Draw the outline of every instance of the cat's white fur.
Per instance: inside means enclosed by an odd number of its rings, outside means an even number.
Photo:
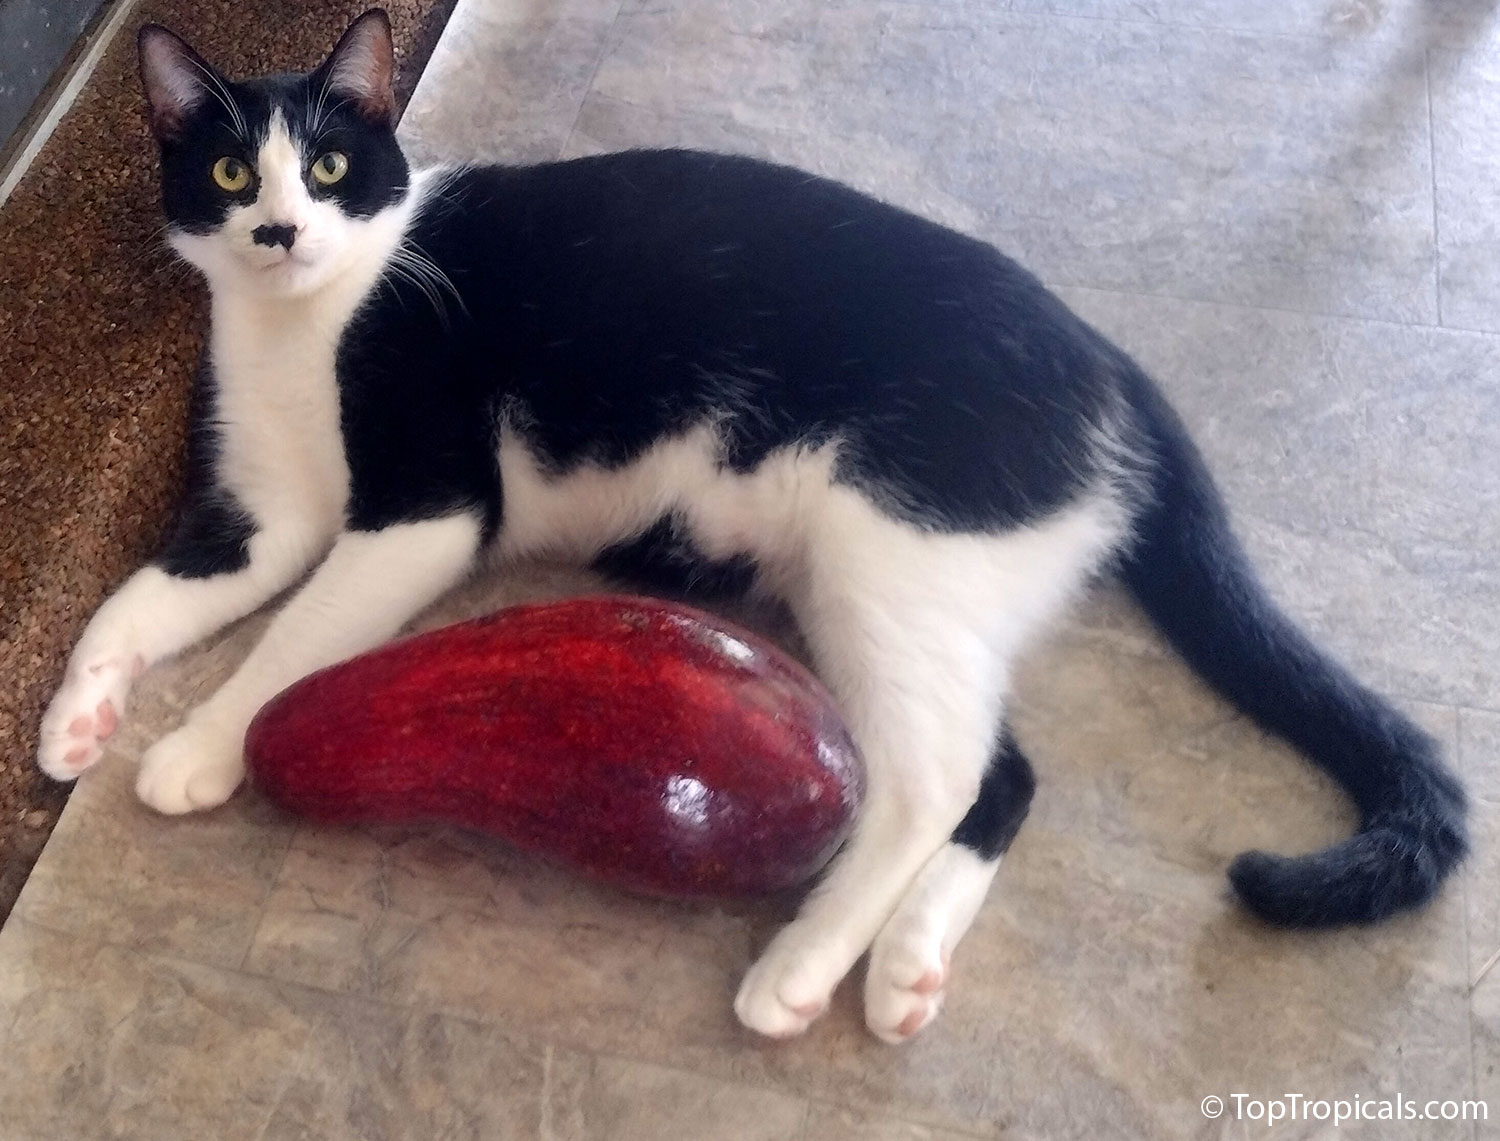
[[[1000,859],[986,860],[971,848],[947,842],[933,855],[903,895],[895,913],[885,923],[871,948],[865,987],[866,1021],[873,1032],[891,1044],[902,1042],[925,1027],[938,1013],[943,999],[952,953],[975,919],[999,867]]]
[[[909,1038],[935,1015],[951,952],[973,918],[997,866],[948,840],[974,800],[992,748],[1015,654],[1068,602],[1124,534],[1125,512],[1106,486],[1037,524],[998,536],[926,533],[895,519],[834,477],[838,444],[776,452],[749,474],[725,469],[714,425],[703,424],[615,470],[586,465],[561,476],[548,474],[515,430],[499,436],[506,516],[490,554],[504,560],[539,554],[585,559],[674,510],[705,555],[753,557],[767,586],[788,600],[866,758],[869,792],[853,837],[795,921],[779,934],[745,978],[734,1007],[746,1026],[775,1037],[799,1033],[824,1008],[836,984],[873,944],[865,1001],[870,1028],[890,1042]],[[333,356],[340,332],[394,255],[415,211],[441,174],[419,174],[403,202],[365,221],[325,218],[302,187],[303,157],[278,122],[260,150],[261,176],[273,190],[233,218],[221,237],[177,237],[177,249],[207,275],[213,290],[212,354],[223,443],[220,477],[258,523],[245,570],[204,579],[177,579],[150,567],[133,576],[89,624],[44,723],[40,762],[50,774],[66,780],[94,761],[121,712],[133,674],[253,610],[323,559],[233,677],[142,758],[136,790],[144,801],[167,814],[211,807],[227,799],[243,778],[240,742],[261,703],[307,672],[375,646],[472,571],[480,555],[480,521],[466,513],[364,533],[340,532],[350,487],[340,435]],[[260,224],[294,224],[315,252],[298,264],[253,245],[249,233]]]

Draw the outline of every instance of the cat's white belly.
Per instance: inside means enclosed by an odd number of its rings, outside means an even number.
[[[717,561],[747,554],[756,560],[764,575],[776,580],[795,569],[811,519],[825,507],[832,483],[834,448],[788,448],[774,453],[748,474],[721,466],[721,450],[714,432],[706,425],[659,443],[633,462],[613,468],[585,464],[562,475],[550,474],[522,438],[509,431],[502,434],[499,454],[503,496],[503,522],[496,549],[501,558],[544,557],[587,562],[610,544],[634,537],[668,514],[675,514],[701,555]]]
[[[980,641],[1008,658],[1097,570],[1125,533],[1126,511],[1102,488],[1036,523],[999,534],[932,533],[890,516],[856,488],[833,480],[837,446],[779,449],[748,473],[724,467],[715,433],[706,425],[658,444],[632,463],[614,468],[584,465],[563,475],[550,474],[518,435],[505,431],[500,446],[504,520],[495,548],[499,558],[544,557],[586,563],[611,544],[637,536],[667,514],[674,514],[699,554],[716,561],[749,555],[762,585],[797,606],[812,578],[838,584],[835,589],[882,606],[882,600],[931,596],[946,620],[972,631]]]

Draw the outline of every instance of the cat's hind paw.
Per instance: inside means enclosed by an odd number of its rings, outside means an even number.
[[[118,727],[132,681],[145,668],[142,659],[117,656],[82,664],[70,665],[67,677],[50,704],[41,722],[37,759],[39,767],[49,776],[59,781],[71,781],[101,758],[104,744]]]
[[[827,1009],[832,992],[843,974],[842,961],[813,939],[803,936],[795,922],[779,934],[745,976],[735,1001],[735,1011],[740,1021],[748,1028],[771,1038],[783,1039],[799,1035]]]
[[[191,721],[153,745],[142,758],[135,789],[140,800],[163,814],[176,815],[213,808],[227,801],[242,781],[244,772],[241,737],[206,724],[196,725]]]
[[[865,1009],[867,1026],[873,1034],[889,1044],[901,1044],[911,1039],[934,1020],[942,1005],[949,969],[948,958],[933,941],[928,946],[919,938],[892,938],[883,933],[872,949],[865,985]],[[907,932],[907,936],[918,936],[918,932]]]

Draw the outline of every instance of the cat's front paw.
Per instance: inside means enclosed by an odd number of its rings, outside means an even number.
[[[827,940],[818,938],[802,924],[795,922],[780,933],[746,974],[735,1000],[735,1011],[740,1021],[748,1028],[769,1037],[781,1039],[799,1035],[827,1009],[833,991],[847,968],[844,957],[836,953]]]
[[[143,755],[136,785],[137,795],[142,802],[164,814],[175,815],[216,807],[228,800],[244,777],[242,734],[228,732],[210,723],[190,722],[160,740]]]
[[[114,732],[125,709],[126,699],[132,682],[145,668],[141,656],[120,653],[88,656],[70,663],[64,682],[53,698],[41,722],[37,757],[39,766],[48,776],[61,781],[72,781],[101,757],[104,743]]]

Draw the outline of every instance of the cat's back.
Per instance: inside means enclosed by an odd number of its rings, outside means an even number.
[[[788,374],[842,378],[855,398],[864,384],[922,375],[1002,377],[1005,383],[1056,388],[1088,375],[1109,348],[1030,274],[992,246],[831,180],[759,159],[686,150],[636,150],[523,167],[487,166],[459,170],[448,177],[415,224],[414,241],[448,276],[478,324],[519,346],[567,341],[608,345],[617,372],[633,352],[696,359],[706,368],[729,352],[755,357],[755,368]]]
[[[808,286],[835,283],[843,290],[877,286],[916,290],[1007,282],[1020,289],[1039,288],[1032,277],[988,245],[831,180],[789,167],[748,157],[678,149],[628,151],[523,167],[487,166],[466,168],[451,176],[441,197],[448,206],[427,211],[420,241],[472,272],[481,272],[485,260],[502,256],[534,272],[589,266],[618,269],[628,260],[707,282],[771,277]],[[897,279],[888,274],[897,266],[906,272]],[[876,277],[859,276],[861,270],[878,270]]]
[[[625,463],[669,435],[708,420],[721,425],[730,465],[747,471],[785,445],[837,438],[846,442],[842,470],[851,477],[900,489],[895,499],[923,503],[955,525],[987,526],[1020,520],[1078,490],[1078,469],[1117,379],[1121,358],[1028,274],[992,247],[827,179],[750,158],[672,150],[626,152],[527,167],[475,167],[448,174],[412,228],[412,245],[440,268],[457,301],[444,321],[418,296],[388,299],[371,316],[358,370],[371,375],[427,377],[460,398],[456,405],[523,408],[535,444],[561,469],[587,456]]]

